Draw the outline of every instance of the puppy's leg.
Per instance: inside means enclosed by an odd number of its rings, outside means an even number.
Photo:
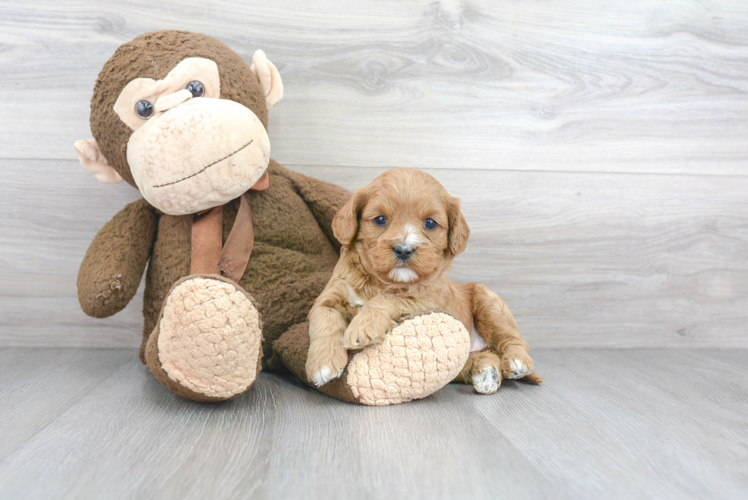
[[[352,319],[344,334],[343,346],[349,349],[360,349],[370,344],[381,342],[389,330],[396,325],[396,320],[406,314],[418,309],[418,305],[415,301],[405,298],[381,295],[375,297],[368,301]]]
[[[340,376],[348,362],[348,355],[346,350],[343,346],[343,334],[347,326],[347,322],[339,311],[333,308],[325,306],[319,307],[315,306],[310,313],[310,325],[309,329],[310,343],[306,366],[307,379],[319,387]]]
[[[456,380],[468,384],[472,384],[476,392],[483,394],[492,394],[496,392],[501,385],[502,377],[500,368],[501,364],[501,359],[497,354],[489,350],[477,352],[471,354]]]
[[[527,382],[539,383],[543,379],[533,374],[533,359],[528,355],[529,347],[519,332],[516,322],[504,301],[484,285],[475,283],[473,297],[474,316],[478,331],[484,339],[498,354],[501,359],[500,369],[504,378],[515,379],[526,378]]]

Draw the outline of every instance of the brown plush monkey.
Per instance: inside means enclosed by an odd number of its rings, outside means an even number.
[[[266,366],[272,363],[272,342],[291,326],[303,322],[311,305],[324,286],[339,255],[329,224],[337,210],[351,196],[345,189],[289,171],[270,159],[270,145],[266,130],[268,110],[282,98],[283,87],[277,68],[258,50],[251,67],[225,44],[205,35],[174,31],[147,33],[120,47],[100,72],[91,103],[91,126],[95,139],[75,143],[81,162],[102,182],[126,181],[139,189],[145,198],[126,206],[97,234],[82,263],[78,279],[79,297],[83,311],[94,317],[107,317],[123,309],[134,295],[148,260],[144,307],[145,325],[140,357],[161,382],[175,392],[195,400],[210,401],[231,398],[246,391],[256,379],[263,358]],[[238,250],[227,255],[229,235],[243,213],[245,224],[237,230]],[[218,258],[196,269],[195,253],[216,253]],[[251,246],[251,257],[245,271],[234,261],[248,256],[247,245]],[[192,250],[196,232],[203,244]],[[246,242],[247,230],[253,232],[253,242]]]
[[[255,53],[251,67],[226,45],[209,36],[179,31],[162,31],[145,34],[119,47],[100,73],[91,102],[91,129],[95,138],[74,144],[81,163],[105,184],[125,181],[139,189],[144,198],[128,205],[103,227],[90,245],[77,276],[79,300],[84,312],[97,318],[108,317],[123,309],[135,294],[147,263],[144,309],[145,322],[140,357],[157,379],[175,393],[197,401],[220,401],[240,395],[251,387],[262,368],[278,368],[282,361],[294,371],[305,363],[308,340],[306,317],[311,306],[325,286],[338,259],[339,245],[331,232],[332,217],[351,195],[340,187],[295,173],[270,160],[270,142],[266,131],[268,111],[284,94],[280,74],[261,50]],[[352,394],[344,379],[321,391],[346,400],[375,404]],[[439,387],[429,387],[393,402],[425,396]],[[290,333],[277,345],[278,355],[273,356],[273,342],[289,329]]]

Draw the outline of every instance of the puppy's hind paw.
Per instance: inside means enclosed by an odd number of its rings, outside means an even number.
[[[472,375],[472,383],[475,391],[481,394],[492,394],[497,391],[501,383],[501,375],[498,369],[492,366],[486,366]]]
[[[520,357],[505,359],[502,364],[502,371],[505,377],[511,379],[520,379],[532,373],[533,369],[532,361],[527,355],[525,359],[519,358]]]

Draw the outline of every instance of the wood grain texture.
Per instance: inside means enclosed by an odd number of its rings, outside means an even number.
[[[120,366],[134,357],[132,351],[120,349],[95,350],[89,349],[29,349],[7,348],[0,351],[0,420],[2,427],[0,434],[0,462],[24,445],[27,441],[109,376]]]
[[[748,197],[748,177],[484,171],[429,169],[454,194],[462,198],[463,208],[472,231],[467,251],[457,258],[451,276],[457,282],[478,281],[487,284],[507,301],[528,341],[535,347],[748,347]],[[10,215],[0,219],[0,290],[2,318],[0,345],[138,346],[140,341],[142,296],[138,295],[123,313],[106,320],[87,319],[81,311],[76,298],[76,274],[88,244],[101,226],[127,202],[136,198],[138,192],[126,185],[104,186],[97,183],[74,161],[37,161],[0,160],[6,181],[0,212]],[[297,167],[300,172],[339,184],[351,190],[369,183],[383,168]],[[37,197],[30,211],[24,182],[32,171],[48,196]]]
[[[285,165],[316,165],[675,173],[746,174],[748,122],[748,5],[744,0],[684,1],[673,4],[645,0],[605,2],[586,0],[547,3],[486,0],[359,1],[342,7],[335,0],[258,2],[206,1],[190,4],[174,0],[161,2],[55,1],[4,1],[0,7],[0,64],[4,86],[0,98],[0,158],[73,159],[72,141],[88,137],[89,101],[97,74],[118,45],[143,32],[173,27],[217,35],[249,61],[254,50],[262,47],[278,66],[285,82],[285,99],[272,113],[271,134],[275,158]]]
[[[263,374],[251,392],[227,404],[199,404],[180,399],[159,385],[128,349],[132,359],[66,410],[50,409],[50,422],[0,462],[0,498],[219,498],[343,498],[347,499],[424,498],[575,498],[741,499],[748,495],[748,437],[745,432],[748,421],[748,351],[692,350],[563,350],[537,350],[536,366],[548,381],[538,387],[506,381],[495,396],[474,395],[470,386],[452,384],[425,400],[384,408],[361,407],[332,400],[287,378]],[[11,389],[28,385],[22,364],[5,382]],[[69,384],[70,368],[49,379],[45,391]],[[29,399],[41,396],[35,384],[24,395]],[[5,399],[9,408],[19,407],[17,396]]]
[[[495,431],[503,434],[557,485],[566,488],[573,498],[743,498],[748,492],[748,456],[745,451],[748,398],[747,372],[748,352],[741,350],[742,362],[737,366],[722,362],[724,351],[655,350],[576,350],[542,351],[534,357],[539,360],[538,368],[550,383],[529,397],[519,390],[510,391],[499,411],[490,400],[476,399],[473,407],[490,420]]]

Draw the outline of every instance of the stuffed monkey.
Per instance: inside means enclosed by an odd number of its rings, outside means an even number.
[[[101,71],[92,96],[90,124],[95,139],[76,142],[75,149],[82,164],[105,184],[125,181],[139,190],[144,198],[128,205],[99,231],[86,253],[78,275],[78,296],[84,313],[101,319],[121,311],[134,296],[147,265],[143,312],[145,319],[140,359],[163,385],[179,395],[198,401],[220,401],[235,397],[250,389],[262,369],[304,366],[308,341],[306,315],[332,274],[340,247],[331,230],[331,220],[351,195],[345,189],[288,170],[271,159],[267,125],[268,110],[282,99],[283,85],[278,71],[261,50],[255,52],[251,66],[224,44],[209,36],[179,31],[162,31],[144,34],[120,46]],[[451,380],[462,367],[457,359],[443,375],[439,387],[414,387],[391,400],[354,394],[346,377],[321,391],[342,399],[368,404],[398,402],[425,396]],[[415,319],[406,319],[403,327],[422,332],[430,330]],[[274,352],[273,342],[287,334]],[[393,387],[393,376],[381,383]],[[379,355],[376,346],[366,356]],[[448,329],[459,331],[459,325],[450,324]]]

